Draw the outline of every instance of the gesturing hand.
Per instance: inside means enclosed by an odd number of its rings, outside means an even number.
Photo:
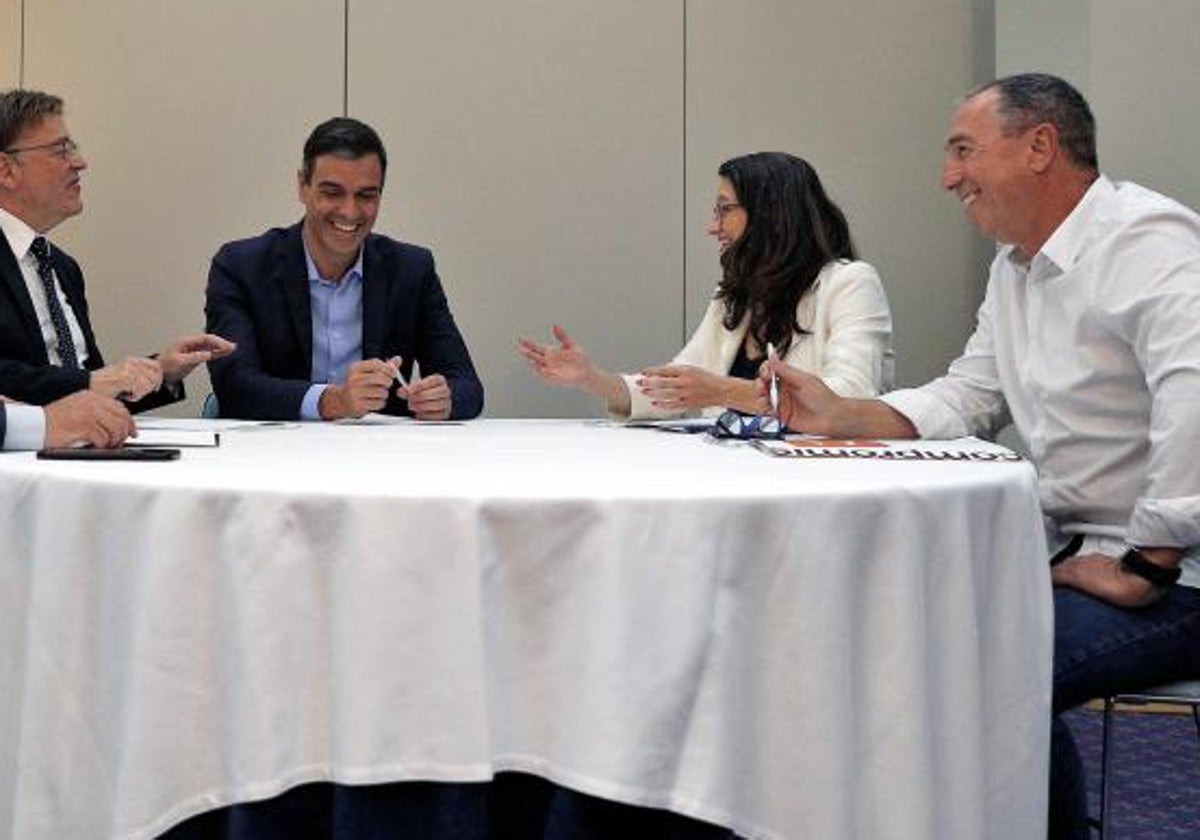
[[[159,361],[138,357],[130,357],[120,362],[108,365],[91,373],[89,385],[90,390],[108,397],[131,401],[136,401],[158,389],[162,382],[163,374]]]
[[[163,378],[167,383],[172,384],[182,381],[199,365],[213,359],[227,356],[237,348],[235,344],[219,336],[208,334],[196,334],[182,337],[169,345],[160,355],[158,360],[162,370]]]
[[[594,368],[583,347],[576,343],[561,326],[555,325],[551,328],[558,345],[544,345],[523,337],[518,339],[518,351],[528,362],[535,373],[548,382],[555,384],[583,387],[593,378]]]

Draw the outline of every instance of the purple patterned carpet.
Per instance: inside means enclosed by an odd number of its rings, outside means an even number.
[[[1114,777],[1110,785],[1113,823],[1108,834],[1109,840],[1200,840],[1200,743],[1191,715],[1141,712],[1127,709],[1115,714],[1113,727]],[[1087,766],[1093,814],[1099,815],[1100,760],[1102,735],[1102,713],[1098,710],[1080,709],[1066,715]]]

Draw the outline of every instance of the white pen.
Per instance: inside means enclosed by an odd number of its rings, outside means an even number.
[[[769,387],[769,400],[772,414],[778,415],[779,400],[778,381],[778,377],[774,370],[772,372]],[[767,356],[768,360],[772,360],[776,358],[775,348],[772,343],[768,342],[767,347]]]

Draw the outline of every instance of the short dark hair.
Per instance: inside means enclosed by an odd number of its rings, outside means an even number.
[[[46,117],[61,116],[63,109],[63,102],[60,97],[34,90],[13,89],[0,93],[0,151],[9,150],[25,130],[36,126]]]
[[[335,117],[319,124],[309,136],[304,145],[301,174],[306,184],[310,181],[317,157],[328,154],[347,159],[357,159],[372,154],[376,155],[380,162],[382,176],[386,176],[387,164],[387,155],[380,137],[369,125],[350,117]]]
[[[748,332],[762,349],[772,342],[781,356],[786,355],[794,336],[809,331],[797,322],[798,300],[812,286],[823,267],[832,261],[857,258],[846,217],[836,203],[828,196],[815,169],[804,159],[783,152],[761,152],[728,159],[718,168],[718,175],[727,178],[748,218],[744,233],[726,249],[721,258],[723,273],[716,296],[724,305],[724,327],[734,331],[749,314]]]
[[[968,99],[993,89],[998,95],[998,112],[1006,134],[1018,134],[1039,123],[1049,123],[1055,127],[1059,136],[1059,143],[1069,160],[1077,167],[1098,171],[1098,159],[1096,147],[1096,127],[1094,117],[1086,100],[1078,90],[1061,78],[1046,73],[1024,73],[1001,78],[972,90],[964,99]]]

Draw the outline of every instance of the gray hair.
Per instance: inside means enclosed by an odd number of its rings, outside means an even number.
[[[38,91],[18,89],[13,89],[0,93],[0,151],[8,150],[24,131],[39,124],[46,117],[61,116],[63,109],[63,102],[60,97]]]
[[[1019,134],[1040,123],[1049,123],[1055,127],[1059,136],[1059,143],[1069,161],[1080,168],[1098,171],[1095,120],[1086,100],[1079,91],[1063,79],[1044,73],[1025,73],[1004,77],[971,90],[963,99],[967,100],[994,89],[999,97],[997,111],[1006,135]]]

